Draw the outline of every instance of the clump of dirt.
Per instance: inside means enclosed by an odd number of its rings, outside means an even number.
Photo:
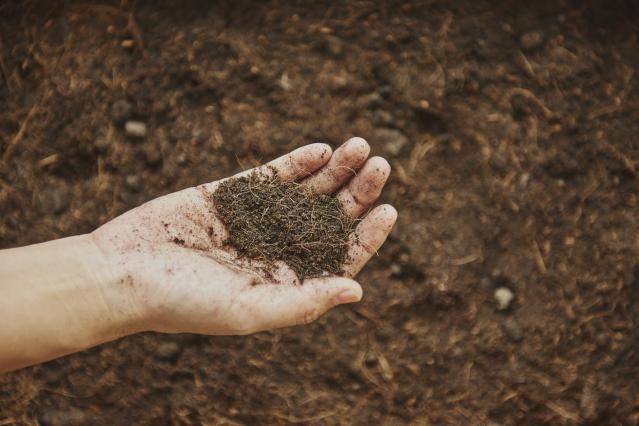
[[[279,177],[255,173],[227,180],[220,184],[212,196],[221,219],[227,227],[229,234],[226,243],[237,249],[240,255],[267,263],[267,268],[273,267],[275,261],[282,261],[291,267],[301,280],[326,274],[340,274],[347,257],[349,238],[354,229],[356,221],[345,214],[339,201],[332,196],[315,193],[299,183],[282,181]]]

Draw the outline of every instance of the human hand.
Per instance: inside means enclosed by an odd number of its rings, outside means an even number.
[[[353,278],[383,243],[395,222],[397,213],[391,205],[382,205],[370,210],[358,225],[343,268],[345,277],[331,276],[305,279],[301,284],[293,271],[285,264],[278,264],[275,272],[266,276],[255,262],[240,260],[232,249],[224,244],[227,234],[225,226],[217,216],[211,195],[221,181],[215,181],[157,198],[114,219],[92,233],[91,237],[119,279],[117,284],[139,319],[138,331],[191,332],[215,335],[228,334],[241,334],[311,322],[336,305],[359,301],[362,296],[362,288]],[[269,175],[275,173],[284,181],[298,181],[319,193],[335,193],[348,216],[358,217],[366,212],[377,199],[390,173],[389,163],[381,157],[368,158],[370,148],[362,138],[352,138],[333,153],[327,144],[313,144],[302,147],[257,169],[261,173]]]

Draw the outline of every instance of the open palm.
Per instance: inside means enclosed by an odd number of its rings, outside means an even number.
[[[228,232],[216,214],[216,208],[211,196],[220,181],[212,182],[157,198],[118,217],[93,232],[93,238],[111,264],[116,265],[116,271],[134,309],[143,320],[145,329],[166,332],[194,332],[208,334],[246,334],[263,330],[311,322],[333,306],[360,300],[363,293],[360,285],[352,279],[383,243],[396,220],[396,211],[388,204],[369,209],[378,197],[390,172],[390,165],[381,157],[368,158],[370,148],[362,138],[352,138],[333,153],[327,144],[309,144],[258,168],[259,173],[276,174],[284,181],[298,181],[319,193],[336,194],[348,216],[357,217],[369,211],[356,228],[344,268],[344,277],[330,276],[307,279],[302,283],[287,265],[279,263],[274,273],[265,276],[259,264],[239,258],[231,247],[224,244]]]

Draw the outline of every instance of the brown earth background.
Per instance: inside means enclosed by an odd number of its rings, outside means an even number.
[[[387,156],[394,172],[381,201],[394,203],[401,215],[389,241],[360,276],[366,292],[362,304],[338,308],[310,326],[240,337],[142,334],[0,377],[0,425],[257,424],[429,424],[438,425],[639,424],[639,173],[638,4],[632,1],[343,1],[339,2],[139,1],[114,2],[34,1],[0,2],[0,248],[8,248],[86,232],[144,201],[176,190],[229,175],[310,142],[323,141],[336,146],[354,134],[368,139],[375,154]],[[515,297],[508,309],[498,311],[493,294],[498,286],[510,289]],[[147,135],[135,139],[124,134],[124,120],[144,121]]]

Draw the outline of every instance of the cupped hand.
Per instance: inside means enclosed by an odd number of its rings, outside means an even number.
[[[92,233],[93,240],[119,278],[116,285],[120,286],[140,320],[139,329],[167,332],[191,332],[215,335],[226,334],[247,334],[264,330],[311,322],[336,305],[360,301],[363,289],[353,278],[384,242],[396,220],[397,212],[389,204],[370,209],[380,194],[390,172],[389,162],[380,157],[369,158],[369,145],[362,138],[352,138],[334,152],[325,144],[313,144],[301,147],[256,169],[259,173],[276,174],[284,181],[298,181],[319,193],[334,194],[341,202],[346,213],[354,218],[364,215],[352,237],[343,276],[330,276],[307,279],[301,282],[288,266],[279,262],[275,271],[266,276],[258,262],[239,259],[232,247],[224,244],[227,234],[225,226],[216,215],[216,209],[211,195],[221,180],[190,188],[155,199],[112,220]],[[254,169],[239,174],[251,173]]]

